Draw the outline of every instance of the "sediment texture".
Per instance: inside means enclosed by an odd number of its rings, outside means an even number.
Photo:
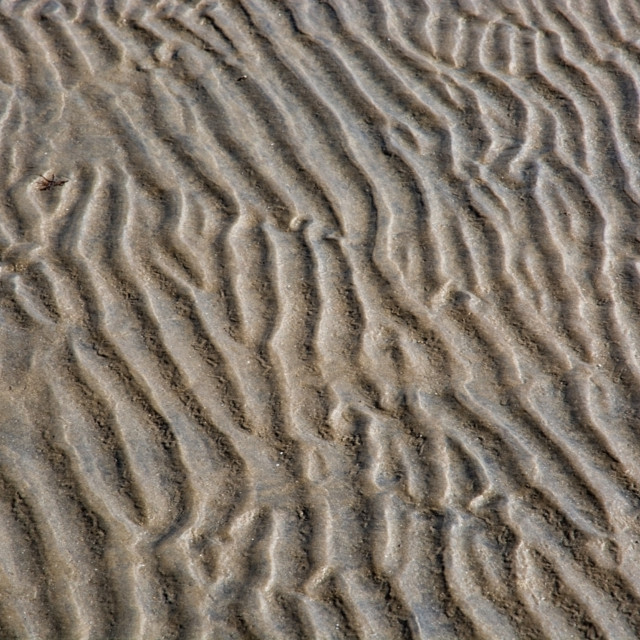
[[[486,638],[638,638],[640,634],[640,434],[639,160],[640,9],[634,0],[529,1],[419,0],[221,0],[217,2],[30,2],[0,1],[0,367],[0,637],[5,638],[401,639]],[[40,191],[39,173],[69,182]]]

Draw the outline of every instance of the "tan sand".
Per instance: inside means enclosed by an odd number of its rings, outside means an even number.
[[[394,639],[640,638],[640,426],[639,159],[640,10],[633,0],[529,1],[411,0],[30,1],[0,2],[0,365],[0,639]]]

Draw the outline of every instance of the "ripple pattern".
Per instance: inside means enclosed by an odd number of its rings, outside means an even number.
[[[353,639],[636,638],[640,637],[640,43],[640,10],[633,0],[496,0],[163,0],[0,0],[0,549],[0,638]],[[69,180],[39,191],[39,175]]]

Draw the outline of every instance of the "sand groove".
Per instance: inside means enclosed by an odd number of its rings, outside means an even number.
[[[640,635],[639,412],[640,400],[639,211],[639,12],[633,2],[536,0],[528,3],[249,0],[126,2],[0,0],[0,308],[2,384],[0,388],[0,636],[4,638],[636,638]],[[38,191],[39,174],[68,178],[61,187]]]

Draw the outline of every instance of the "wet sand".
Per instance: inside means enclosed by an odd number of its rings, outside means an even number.
[[[0,638],[174,639],[634,639],[640,637],[640,171],[640,10],[633,0],[537,1],[233,0],[193,2],[0,1],[0,599]]]

